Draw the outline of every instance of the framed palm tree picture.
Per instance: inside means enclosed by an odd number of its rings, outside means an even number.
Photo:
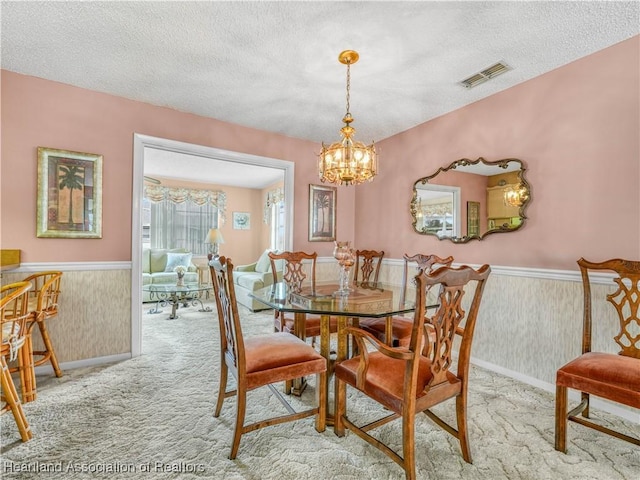
[[[102,238],[102,155],[61,150],[42,147],[38,148],[37,237],[54,238]]]
[[[336,237],[336,206],[337,188],[310,184],[309,197],[309,241],[335,241]]]

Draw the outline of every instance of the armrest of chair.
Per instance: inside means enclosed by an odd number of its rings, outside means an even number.
[[[274,283],[274,278],[273,274],[270,270],[269,272],[265,272],[261,274],[263,283],[266,287]]]
[[[255,262],[250,264],[244,265],[239,265],[234,268],[235,271],[243,271],[248,272],[246,271],[254,272],[257,264],[257,262]]]

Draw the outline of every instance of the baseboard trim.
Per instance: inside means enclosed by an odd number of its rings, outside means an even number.
[[[96,366],[119,362],[131,359],[132,357],[131,353],[122,353],[124,354],[119,354],[85,359],[61,363],[60,367],[63,371]],[[35,368],[36,375],[42,374],[44,375],[48,374],[53,375],[53,369],[49,363]]]
[[[497,373],[551,393],[555,396],[556,387],[555,385],[505,368],[476,358],[472,358],[471,363],[487,370]],[[590,400],[590,406],[594,409],[598,409],[619,417],[636,424],[640,425],[640,411],[634,412],[592,396]],[[578,391],[569,390],[569,400],[580,403],[580,395]]]

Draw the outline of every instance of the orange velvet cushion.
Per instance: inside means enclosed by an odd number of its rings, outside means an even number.
[[[565,365],[557,371],[556,381],[558,385],[593,394],[603,398],[634,407],[640,409],[640,359],[615,354],[598,352],[588,352]]]
[[[305,321],[305,327],[306,337],[315,337],[320,336],[320,325],[321,317],[320,315],[306,314]],[[294,333],[294,318],[285,315],[285,325],[284,332]],[[330,317],[330,332],[333,333],[337,332],[337,317]]]
[[[245,338],[245,355],[247,379],[247,385],[249,389],[275,382],[327,371],[326,359],[308,344],[291,334],[283,332],[277,332],[270,334],[253,337]]]
[[[404,380],[406,361],[388,357],[378,352],[374,352],[369,354],[369,367],[367,371],[364,390],[369,396],[396,413],[401,413],[404,390]],[[359,356],[343,361],[335,366],[335,377],[353,386],[356,384],[356,374],[359,363]],[[430,363],[425,357],[421,357],[418,375],[416,397],[420,399],[424,394],[423,390],[431,378]],[[460,392],[461,382],[452,373],[448,372],[449,381],[448,386],[452,387],[452,391]]]
[[[410,342],[413,324],[413,318],[397,317],[392,317],[392,346],[408,346]],[[373,335],[381,341],[386,343],[385,333],[386,329],[386,318],[361,318],[359,321],[359,327]]]

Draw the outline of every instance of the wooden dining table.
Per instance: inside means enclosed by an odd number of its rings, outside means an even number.
[[[410,290],[405,295],[401,287],[379,283],[352,283],[350,292],[346,295],[335,293],[340,289],[337,283],[318,283],[313,290],[310,286],[303,287],[299,292],[292,292],[284,282],[280,282],[254,292],[250,295],[263,304],[278,311],[294,314],[294,334],[305,331],[305,318],[307,314],[320,314],[320,354],[327,359],[328,369],[327,382],[330,383],[333,363],[347,358],[348,346],[344,335],[338,334],[337,348],[334,359],[331,358],[330,337],[330,317],[336,317],[338,321],[338,332],[345,328],[349,318],[367,317],[386,318],[386,339],[391,342],[392,317],[405,314],[411,314],[415,309],[415,293]],[[306,385],[305,379],[294,383],[293,394],[301,395]],[[333,411],[327,403],[328,422],[332,423]]]

